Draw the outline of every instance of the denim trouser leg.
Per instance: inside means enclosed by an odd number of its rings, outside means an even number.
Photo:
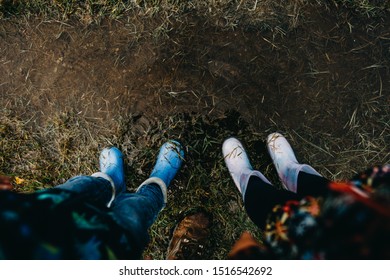
[[[159,213],[164,206],[164,198],[160,187],[157,184],[143,185],[136,193],[123,193],[119,194],[112,203],[111,208],[106,209],[115,222],[123,228],[131,233],[141,248],[147,245],[148,237],[148,229],[156,219]],[[78,176],[69,180],[65,183],[55,187],[61,189],[70,191],[79,195],[87,202],[92,202],[105,207],[110,200],[112,195],[112,188],[110,182],[104,178],[87,176]]]
[[[70,179],[63,184],[54,187],[57,188],[70,191],[79,195],[79,198],[89,202],[93,202],[100,206],[106,206],[110,200],[112,196],[112,187],[109,181],[105,179],[100,177],[82,176],[77,176]]]
[[[142,186],[136,193],[121,193],[114,201],[111,209],[113,217],[116,221],[119,224],[126,229],[147,235],[147,231],[156,219],[159,213],[164,206],[164,200],[162,192],[159,186],[154,184]]]

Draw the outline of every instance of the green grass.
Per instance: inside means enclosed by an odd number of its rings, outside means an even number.
[[[62,183],[76,174],[90,174],[97,171],[99,151],[106,146],[114,145],[120,148],[125,155],[127,185],[130,191],[134,191],[148,176],[152,168],[160,146],[169,139],[178,139],[185,148],[185,158],[183,166],[168,192],[168,203],[150,230],[151,242],[144,254],[156,259],[164,259],[172,229],[184,214],[200,207],[212,214],[213,222],[211,237],[204,257],[208,259],[225,259],[234,242],[244,230],[248,230],[261,240],[261,232],[249,219],[243,207],[241,197],[233,183],[223,161],[221,147],[223,140],[230,136],[236,136],[244,143],[254,166],[263,172],[276,186],[280,187],[275,170],[266,152],[264,140],[272,129],[284,132],[284,127],[280,126],[263,132],[256,131],[233,110],[225,118],[212,120],[204,116],[187,114],[179,114],[168,117],[158,122],[143,125],[142,129],[135,129],[140,121],[136,116],[125,116],[110,124],[110,128],[99,126],[74,113],[60,114],[42,125],[32,124],[7,114],[2,114],[0,130],[1,134],[0,147],[0,169],[5,174],[18,176],[26,181],[21,185],[15,185],[17,191],[25,191],[29,192]],[[386,134],[379,142],[360,133],[362,140],[349,150],[339,151],[334,149],[344,140],[320,133],[305,127],[302,131],[292,131],[285,133],[302,161],[310,163],[323,174],[330,178],[349,178],[353,172],[349,167],[354,165],[358,170],[373,163],[373,155],[382,156],[384,160],[390,160],[390,154],[386,152]],[[339,171],[334,172],[326,168]]]
[[[249,220],[242,206],[241,198],[224,165],[221,153],[221,141],[231,135],[236,135],[247,142],[249,151],[253,153],[252,141],[258,141],[257,137],[248,138],[251,134],[248,129],[248,125],[234,114],[224,120],[212,121],[200,116],[182,115],[173,116],[151,126],[143,133],[136,133],[129,128],[136,125],[136,119],[129,116],[116,124],[115,133],[94,128],[94,124],[87,122],[73,113],[59,115],[44,125],[33,128],[31,124],[6,114],[1,119],[0,163],[2,172],[8,175],[15,175],[25,180],[22,185],[14,185],[17,191],[29,192],[59,184],[76,174],[90,174],[97,171],[99,151],[105,146],[116,145],[125,153],[127,184],[130,191],[134,191],[147,177],[152,168],[160,146],[169,139],[177,139],[183,143],[186,153],[184,165],[169,191],[168,203],[151,229],[151,243],[145,254],[149,255],[156,259],[164,258],[171,230],[182,215],[200,207],[212,213],[213,219],[212,235],[206,257],[216,259],[225,258],[231,246],[243,230],[250,230],[260,238],[260,233]]]
[[[163,0],[143,0],[123,1],[105,0],[73,1],[67,0],[63,1],[47,0],[0,0],[0,18],[19,16],[30,18],[38,17],[63,21],[75,19],[85,24],[99,23],[103,19],[109,18],[117,20],[125,19],[129,13],[138,13],[145,17],[152,17],[157,16],[168,22],[172,18],[177,19],[184,18],[189,14],[203,17],[207,22],[220,28],[233,29],[239,27],[251,26],[255,28],[268,29],[278,32],[295,27],[305,23],[303,9],[306,5],[321,5],[325,8],[332,6],[340,8],[345,8],[363,18],[379,17],[390,10],[390,5],[388,1],[366,0],[334,0],[316,1],[302,0],[296,1],[272,0],[252,0],[248,1],[236,0],[191,1]]]
[[[352,10],[356,13],[361,16],[370,17],[375,17],[382,14],[387,11],[388,13],[390,10],[390,2],[385,0],[386,1],[378,0],[333,0],[333,2],[337,5],[342,5]]]

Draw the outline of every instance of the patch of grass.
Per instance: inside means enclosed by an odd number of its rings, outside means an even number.
[[[20,16],[31,17],[40,16],[49,19],[66,20],[72,18],[76,18],[87,24],[100,21],[102,18],[109,17],[115,19],[119,19],[127,11],[136,7],[135,1],[115,1],[111,0],[83,1],[65,1],[43,0],[29,1],[31,0],[2,0],[0,3],[0,14],[4,17],[15,16],[13,15]]]
[[[162,130],[161,143],[169,139],[179,139],[186,148],[186,155],[185,164],[169,193],[169,201],[167,207],[161,214],[156,224],[152,225],[152,243],[145,253],[155,258],[161,257],[161,251],[156,251],[155,245],[160,243],[163,249],[167,248],[170,231],[176,224],[180,217],[185,213],[201,206],[213,216],[213,226],[206,257],[213,259],[225,259],[233,243],[244,229],[250,230],[259,236],[260,232],[247,217],[242,205],[242,199],[231,179],[224,164],[221,152],[222,139],[232,135],[242,138],[250,136],[247,125],[239,118],[234,118],[232,114],[224,120],[213,121],[201,116],[179,115],[170,118],[162,124],[165,130],[157,129],[153,134]],[[158,147],[154,147],[150,152],[152,163]]]
[[[389,12],[390,10],[390,2],[388,1],[376,0],[333,0],[333,2],[337,5],[341,5],[346,7],[351,10],[355,11],[355,13],[361,16],[368,17],[377,17],[383,15],[384,12]]]
[[[70,177],[79,174],[91,174],[98,154],[100,142],[106,143],[105,139],[103,134],[96,139],[91,135],[90,130],[92,123],[87,124],[81,119],[77,119],[74,115],[60,114],[49,121],[43,126],[38,125],[31,119],[26,121],[14,116],[10,113],[3,112],[0,121],[1,134],[0,145],[1,143],[0,153],[1,171],[8,175],[22,177],[25,181],[24,186],[31,189],[20,188],[21,191],[31,191],[52,186],[62,183]]]
[[[213,215],[213,226],[209,247],[205,256],[212,259],[224,259],[233,243],[243,230],[249,230],[259,237],[261,233],[248,218],[242,206],[242,200],[225,167],[221,153],[221,139],[234,134],[245,140],[251,153],[252,149],[248,125],[234,114],[222,120],[212,121],[202,116],[180,115],[169,117],[161,122],[139,127],[140,118],[129,116],[118,121],[113,134],[101,128],[97,129],[94,124],[73,113],[56,115],[53,120],[41,125],[25,122],[9,114],[3,114],[1,121],[1,129],[0,170],[7,175],[16,175],[24,180],[24,184],[15,186],[17,191],[29,192],[62,183],[73,176],[80,174],[91,174],[97,170],[99,151],[105,146],[115,145],[119,147],[125,155],[128,188],[133,191],[146,179],[154,164],[160,146],[169,139],[177,139],[183,143],[186,153],[184,165],[169,190],[169,203],[150,230],[151,242],[145,253],[156,259],[163,259],[168,245],[170,233],[180,217],[185,213],[201,206]]]
[[[106,146],[115,145],[123,151],[125,158],[128,190],[134,191],[148,176],[153,166],[160,146],[169,139],[178,139],[185,148],[185,159],[183,167],[173,182],[168,193],[168,203],[150,230],[151,241],[145,253],[154,259],[164,259],[172,230],[183,214],[200,207],[211,213],[213,217],[212,232],[205,255],[205,259],[225,259],[231,247],[243,230],[249,230],[261,240],[261,232],[249,219],[243,207],[241,196],[234,185],[224,164],[221,151],[222,141],[228,137],[235,136],[244,143],[254,167],[262,171],[277,188],[281,186],[266,150],[264,140],[270,131],[285,131],[283,126],[272,128],[268,131],[255,131],[237,112],[231,111],[224,118],[212,120],[205,116],[188,114],[177,114],[156,122],[146,120],[141,117],[132,115],[124,116],[104,127],[71,112],[57,115],[42,125],[21,120],[4,111],[0,123],[1,142],[0,149],[0,170],[6,174],[18,176],[27,181],[21,186],[17,186],[18,191],[31,191],[52,186],[61,183],[77,174],[91,174],[98,169],[98,152]],[[355,129],[351,135],[360,135],[360,141],[349,149],[339,150],[344,140],[320,133],[307,127],[294,131],[284,132],[300,160],[311,164],[327,177],[339,179],[350,177],[355,169],[360,170],[377,162],[390,160],[390,154],[387,146],[389,126],[385,126],[383,131],[374,135],[378,138],[370,138],[368,127],[358,128],[353,125],[354,119],[362,116],[351,117],[351,129]]]
[[[158,15],[168,20],[172,17],[177,19],[183,18],[190,13],[204,18],[209,22],[221,28],[233,29],[239,26],[253,26],[257,28],[277,30],[297,27],[302,21],[304,7],[308,5],[329,5],[344,6],[362,16],[371,17],[381,16],[385,12],[390,11],[390,5],[388,1],[372,0],[343,0],[321,1],[297,0],[293,1],[273,0],[252,0],[248,1],[238,0],[217,0],[189,1],[167,0],[134,0],[130,1],[98,0],[77,1],[65,0],[60,1],[48,0],[0,0],[0,17],[21,16],[30,17],[39,16],[47,19],[66,20],[75,18],[86,24],[100,22],[103,18],[119,19],[124,18],[131,11],[147,16],[153,16]]]

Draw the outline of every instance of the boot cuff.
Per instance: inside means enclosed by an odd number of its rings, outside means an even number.
[[[116,188],[114,182],[110,176],[105,173],[101,172],[98,172],[91,175],[93,177],[98,177],[105,179],[110,182],[112,189],[112,196],[110,200],[107,204],[107,206],[109,209],[111,205],[115,198],[116,194]]]
[[[137,189],[137,191],[142,187],[146,185],[155,184],[157,184],[160,188],[162,192],[164,200],[164,208],[167,201],[167,187],[164,181],[161,179],[157,177],[151,177],[144,181]]]

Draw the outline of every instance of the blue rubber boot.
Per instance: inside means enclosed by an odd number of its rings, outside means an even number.
[[[123,155],[120,150],[115,147],[109,147],[111,148],[106,148],[101,152],[99,160],[100,164],[100,171],[108,175],[112,180],[114,184],[115,188],[115,193],[123,192],[126,190],[124,170]]]
[[[152,171],[150,177],[141,184],[137,191],[146,185],[154,184],[159,186],[162,192],[164,200],[164,206],[167,202],[167,189],[180,168],[182,164],[184,157],[184,152],[182,147],[180,143],[173,140],[171,140],[163,144],[157,157],[157,160],[153,170]]]
[[[174,140],[171,140],[162,145],[158,157],[156,163],[151,173],[150,177],[157,177],[161,179],[166,185],[168,187],[180,168],[182,164],[184,157],[184,152],[180,143]]]

